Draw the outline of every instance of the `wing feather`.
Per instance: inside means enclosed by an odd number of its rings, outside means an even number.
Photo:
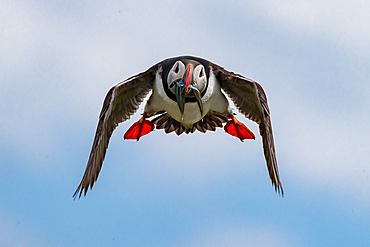
[[[98,124],[89,159],[82,179],[73,196],[74,198],[81,197],[82,193],[86,196],[87,190],[92,188],[97,179],[102,166],[111,135],[118,124],[130,118],[136,111],[141,103],[152,88],[153,82],[155,78],[157,64],[146,71],[130,78],[116,85],[110,89],[105,98],[99,118]]]
[[[266,95],[263,89],[258,83],[237,74],[228,71],[218,65],[212,64],[216,76],[220,82],[222,88],[228,95],[237,107],[239,111],[245,115],[248,118],[256,122],[259,126],[260,134],[262,138],[264,153],[270,178],[274,186],[276,191],[281,192],[282,196],[284,194],[279,175],[275,150],[269,109]]]

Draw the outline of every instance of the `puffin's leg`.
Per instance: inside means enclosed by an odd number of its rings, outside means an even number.
[[[244,124],[236,119],[232,113],[229,117],[231,117],[231,118],[224,127],[224,130],[229,134],[239,138],[242,142],[245,139],[255,139],[255,137],[252,131],[247,128]]]
[[[138,141],[140,138],[141,137],[149,133],[153,130],[155,126],[154,125],[150,120],[146,120],[147,115],[146,115],[145,111],[142,117],[141,117],[139,121],[135,122],[126,132],[124,135],[124,139],[135,139]]]

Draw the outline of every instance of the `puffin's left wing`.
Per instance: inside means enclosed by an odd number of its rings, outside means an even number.
[[[92,148],[83,178],[73,196],[74,198],[81,197],[82,193],[86,194],[89,187],[92,188],[95,181],[96,181],[102,166],[109,140],[114,130],[118,125],[120,123],[130,118],[136,111],[141,103],[152,88],[158,66],[158,64],[145,71],[122,82],[111,88],[105,98],[99,118],[99,120]]]
[[[212,64],[211,67],[212,67],[217,78],[220,81],[221,87],[228,95],[232,100],[242,114],[259,124],[260,133],[262,137],[264,153],[270,178],[276,190],[284,194],[279,175],[275,151],[272,129],[270,118],[270,113],[267,101],[267,98],[262,87],[258,83],[237,74],[228,71],[218,65]]]

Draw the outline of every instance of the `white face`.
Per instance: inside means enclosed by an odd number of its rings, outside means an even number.
[[[171,83],[179,78],[179,77],[183,77],[185,72],[186,68],[185,64],[181,61],[177,61],[173,66],[169,72],[167,79],[169,89],[175,94],[176,87],[174,85],[172,88],[170,87]],[[205,89],[207,81],[204,65],[199,64],[194,68],[193,73],[193,78],[196,82],[196,86],[199,91],[201,92]]]
[[[170,87],[171,83],[180,77],[182,77],[184,74],[186,69],[184,63],[180,61],[177,61],[173,66],[169,72],[167,79],[168,87],[174,94],[176,94],[175,89],[176,91],[176,86]]]
[[[196,81],[196,85],[198,90],[201,92],[205,89],[207,81],[205,70],[204,66],[201,63],[194,68],[193,77]]]

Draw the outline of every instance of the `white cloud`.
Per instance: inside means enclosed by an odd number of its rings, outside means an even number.
[[[342,110],[342,101],[347,99],[339,99],[336,107],[328,108],[324,101],[320,104],[312,103],[313,101],[322,100],[318,98],[314,99],[309,95],[298,93],[300,91],[304,92],[304,87],[297,85],[292,86],[301,88],[298,90],[286,91],[285,87],[273,86],[274,95],[285,95],[282,97],[273,99],[273,118],[277,149],[280,159],[280,165],[284,170],[283,174],[287,174],[303,189],[315,188],[319,190],[333,191],[339,198],[343,194],[355,200],[369,200],[368,193],[370,189],[370,182],[369,178],[370,168],[367,159],[367,153],[370,147],[368,141],[370,136],[366,126],[370,119],[369,114],[363,114],[366,110],[364,106],[353,107],[348,110]],[[324,91],[322,97],[333,97],[331,91]],[[356,106],[354,101],[344,105],[352,104]]]
[[[19,69],[29,60],[34,48],[33,43],[34,38],[33,33],[35,26],[34,17],[29,5],[28,2],[20,3],[16,1],[7,1],[2,4],[0,11],[0,27],[2,31],[0,34],[0,64],[4,73],[14,72]]]
[[[266,16],[277,28],[289,31],[293,31],[293,34],[298,34],[302,36],[306,36],[323,41],[327,39],[334,45],[341,47],[350,53],[355,52],[355,54],[365,57],[364,53],[369,55],[370,51],[370,21],[368,13],[370,6],[369,1],[360,0],[348,2],[343,0],[337,1],[310,1],[306,0],[296,1],[292,0],[286,1],[278,1],[270,0],[268,1],[260,1],[253,6],[261,16]]]
[[[9,1],[2,4],[0,25],[3,30],[0,34],[0,66],[4,68],[0,85],[1,104],[0,109],[1,115],[6,116],[1,123],[1,127],[6,130],[2,135],[2,141],[9,147],[13,147],[14,151],[30,160],[38,161],[46,155],[57,152],[60,142],[56,139],[60,131],[55,126],[67,128],[76,122],[66,120],[82,120],[86,114],[98,114],[105,95],[111,85],[119,81],[110,77],[111,72],[117,78],[114,73],[118,71],[119,66],[115,67],[105,61],[116,52],[117,44],[109,45],[109,37],[101,36],[97,38],[95,34],[84,31],[77,19],[69,18],[62,18],[63,8],[58,8],[58,12],[53,12],[52,8],[48,9],[46,5],[33,5],[26,1]]]

